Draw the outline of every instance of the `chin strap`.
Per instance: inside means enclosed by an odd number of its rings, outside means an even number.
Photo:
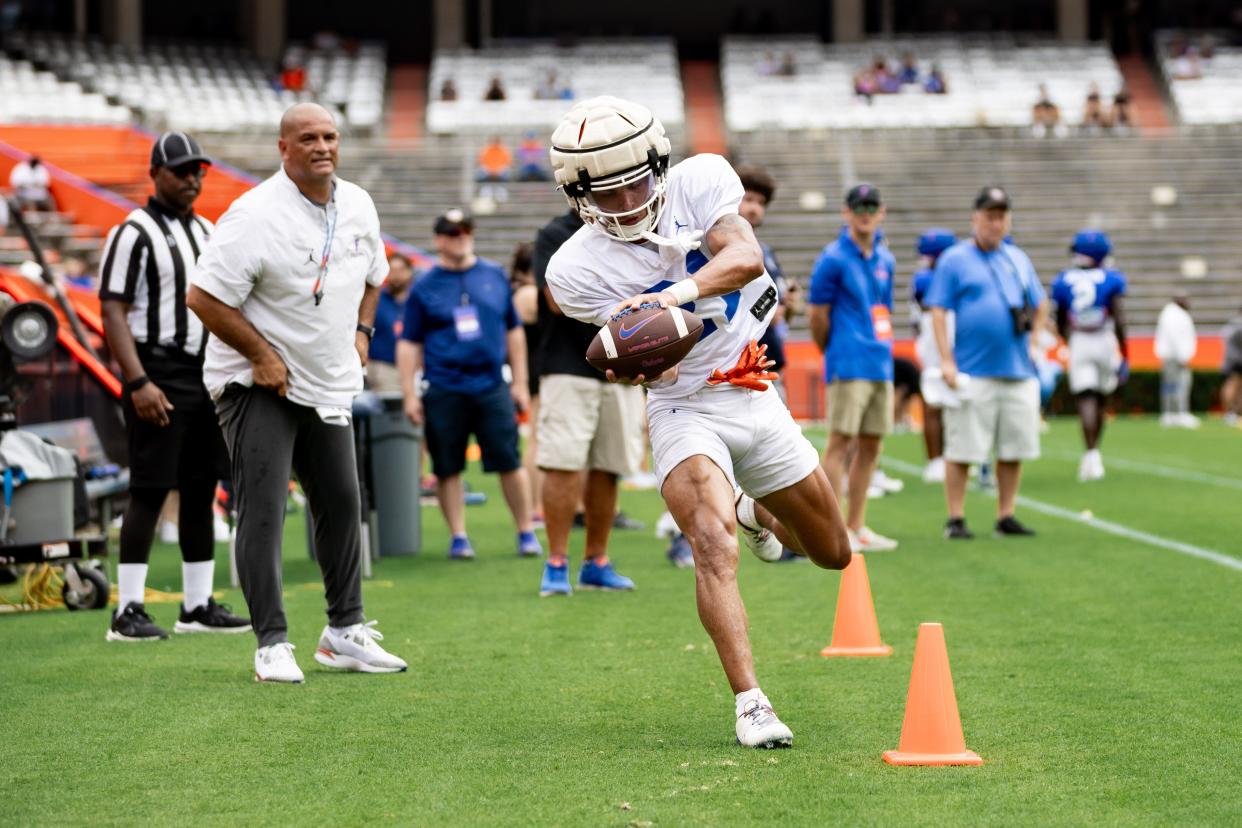
[[[727,371],[715,369],[707,380],[708,385],[716,385],[726,383],[757,391],[765,391],[769,388],[766,382],[777,379],[779,374],[766,370],[776,363],[766,357],[767,346],[758,344],[755,340],[750,340],[740,356],[735,366]]]
[[[663,237],[649,230],[639,234],[642,238],[657,245],[663,258],[670,261],[684,258],[688,253],[701,247],[704,234],[703,230],[683,230],[678,232],[674,238]]]

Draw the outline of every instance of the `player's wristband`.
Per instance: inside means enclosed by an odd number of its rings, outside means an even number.
[[[375,327],[366,325],[359,322],[356,327],[356,331],[362,333],[367,336],[369,342],[372,340],[375,332]]]
[[[131,393],[135,392],[150,383],[149,377],[144,374],[136,378],[127,382],[125,387]]]
[[[700,296],[700,291],[696,281],[692,278],[687,278],[675,283],[664,290],[668,293],[671,294],[675,299],[677,305],[682,305],[696,300]]]

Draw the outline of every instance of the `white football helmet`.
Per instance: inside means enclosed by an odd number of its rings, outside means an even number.
[[[629,242],[643,240],[655,229],[664,200],[671,145],[660,122],[646,107],[611,96],[600,96],[576,104],[564,117],[552,135],[550,159],[556,182],[571,205],[585,222],[614,238]]]

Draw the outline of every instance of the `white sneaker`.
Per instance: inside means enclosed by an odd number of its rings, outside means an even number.
[[[878,499],[886,496],[887,492],[885,489],[877,485],[872,484],[868,486],[867,493],[867,499]]]
[[[879,487],[889,494],[893,494],[901,492],[904,488],[904,481],[894,478],[889,477],[882,469],[876,468],[871,479],[871,485]]]
[[[1194,415],[1186,412],[1185,414],[1179,415],[1175,424],[1179,427],[1192,430],[1200,428],[1200,419]]]
[[[943,457],[937,457],[929,461],[923,471],[922,476],[922,480],[927,483],[936,484],[944,483],[945,477],[945,462]]]
[[[736,740],[741,746],[768,749],[792,746],[793,733],[776,715],[766,697],[761,695],[757,698],[752,698],[737,706],[736,711]]]
[[[738,488],[735,492],[735,511],[737,522],[749,549],[763,562],[776,562],[782,557],[783,545],[770,530],[761,526],[756,517],[754,500]]]
[[[1087,451],[1083,456],[1079,467],[1078,478],[1080,482],[1088,482],[1102,479],[1105,475],[1102,457],[1098,449]]]
[[[896,549],[899,545],[897,540],[878,534],[864,525],[857,533],[847,528],[847,532],[853,552],[863,552],[888,551]]]
[[[304,679],[303,673],[296,663],[292,651],[296,647],[287,641],[276,644],[258,648],[255,654],[255,681],[268,682],[302,683]]]
[[[359,623],[343,628],[336,632],[329,626],[325,626],[315,654],[315,660],[321,664],[333,668],[371,673],[388,673],[405,671],[408,665],[405,661],[385,651],[377,642],[383,639],[383,634],[374,628],[376,621],[370,621],[365,624]]]
[[[160,522],[158,535],[161,543],[170,544],[174,545],[179,544],[179,529],[177,524],[171,521],[161,520]]]

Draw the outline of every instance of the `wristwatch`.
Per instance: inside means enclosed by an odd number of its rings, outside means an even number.
[[[125,384],[126,390],[133,393],[150,383],[149,377],[144,374],[129,381]]]
[[[373,338],[375,330],[374,327],[359,323],[356,327],[356,330],[366,335],[370,342]]]

